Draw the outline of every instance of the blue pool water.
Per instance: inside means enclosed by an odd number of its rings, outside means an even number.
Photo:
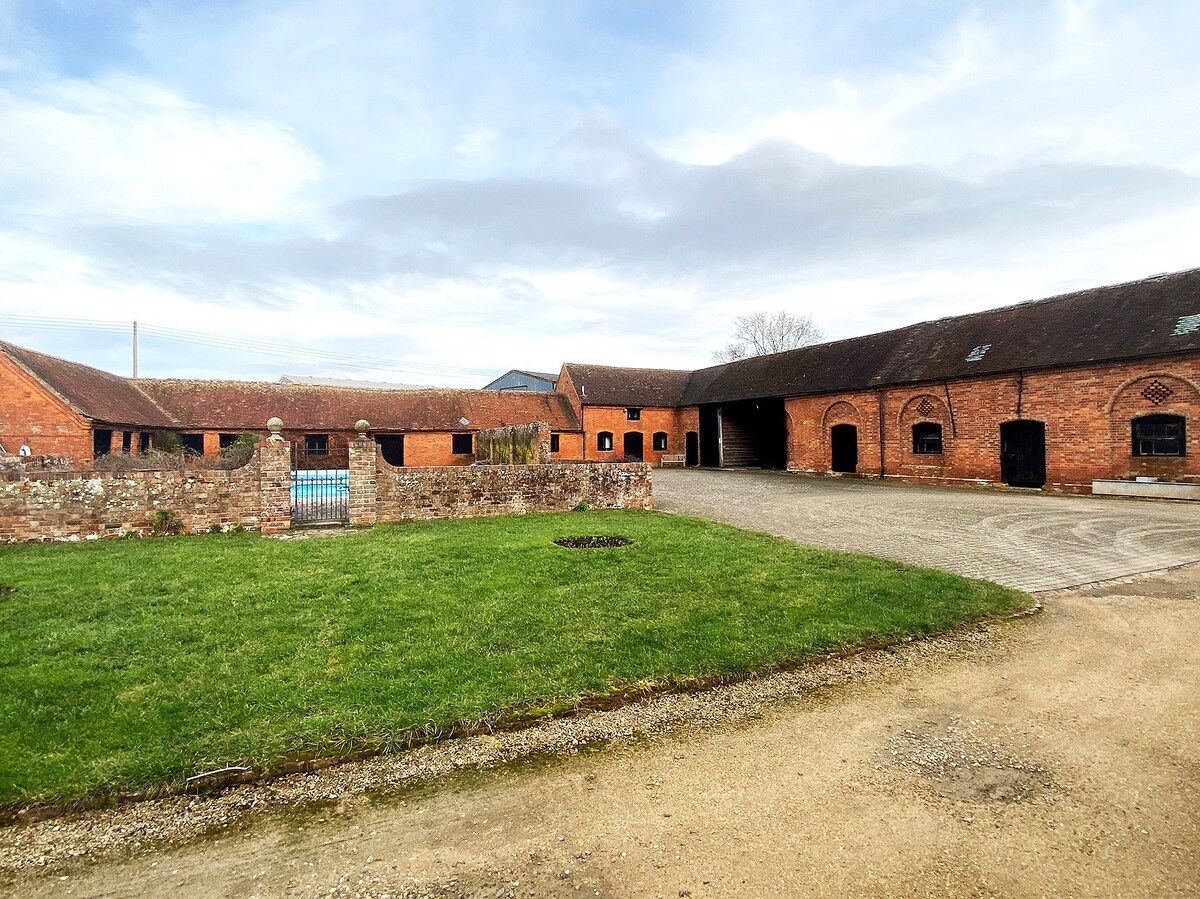
[[[293,500],[302,499],[330,498],[349,495],[349,470],[307,470],[293,472],[291,495]]]

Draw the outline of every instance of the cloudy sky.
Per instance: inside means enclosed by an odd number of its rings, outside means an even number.
[[[284,372],[476,387],[511,367],[556,370],[563,360],[692,369],[709,363],[740,313],[782,309],[811,317],[833,339],[1200,264],[1200,5],[1191,0],[968,3],[951,0],[842,0],[390,2],[379,0],[0,0],[0,337],[127,374],[129,349],[123,326],[49,326],[44,318],[143,323],[141,374],[273,378]],[[173,340],[178,331],[271,345],[261,348]],[[320,355],[279,354],[277,346],[307,348]]]

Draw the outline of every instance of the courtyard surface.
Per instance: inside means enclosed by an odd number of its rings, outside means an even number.
[[[247,818],[240,828],[224,829],[265,795],[259,790],[228,796],[213,819],[219,835],[160,850],[145,846],[158,826],[153,809],[129,812],[120,831],[101,816],[59,826],[52,822],[4,837],[11,855],[48,852],[68,833],[75,849],[130,846],[132,857],[16,874],[6,885],[13,896],[380,897],[811,897],[1183,897],[1200,892],[1200,662],[1193,639],[1200,627],[1200,566],[1047,596],[1044,614],[993,627],[977,641],[934,640],[867,659],[834,683],[755,703],[742,685],[692,697],[688,724],[639,740],[637,718],[628,708],[583,719],[615,718],[625,739],[596,752],[446,777],[427,788],[388,793],[347,793],[345,768],[311,778],[311,792],[326,802],[307,811]],[[481,751],[497,737],[480,737],[471,745]],[[721,703],[720,697],[740,688],[736,701]]]
[[[771,472],[663,469],[653,472],[654,502],[656,509],[712,519],[822,547],[850,550],[942,569],[1034,592],[1078,585],[1200,561],[1200,503],[1154,501],[1058,495],[1017,489],[952,488]]]

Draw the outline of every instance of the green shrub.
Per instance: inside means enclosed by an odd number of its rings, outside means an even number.
[[[183,520],[179,513],[169,509],[160,509],[155,512],[151,522],[151,533],[157,536],[169,536],[182,534],[183,528]]]

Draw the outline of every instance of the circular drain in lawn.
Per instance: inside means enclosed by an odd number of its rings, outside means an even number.
[[[554,540],[555,544],[568,548],[603,548],[630,545],[633,541],[626,537],[617,535],[591,535],[589,536],[577,536],[561,538]]]

